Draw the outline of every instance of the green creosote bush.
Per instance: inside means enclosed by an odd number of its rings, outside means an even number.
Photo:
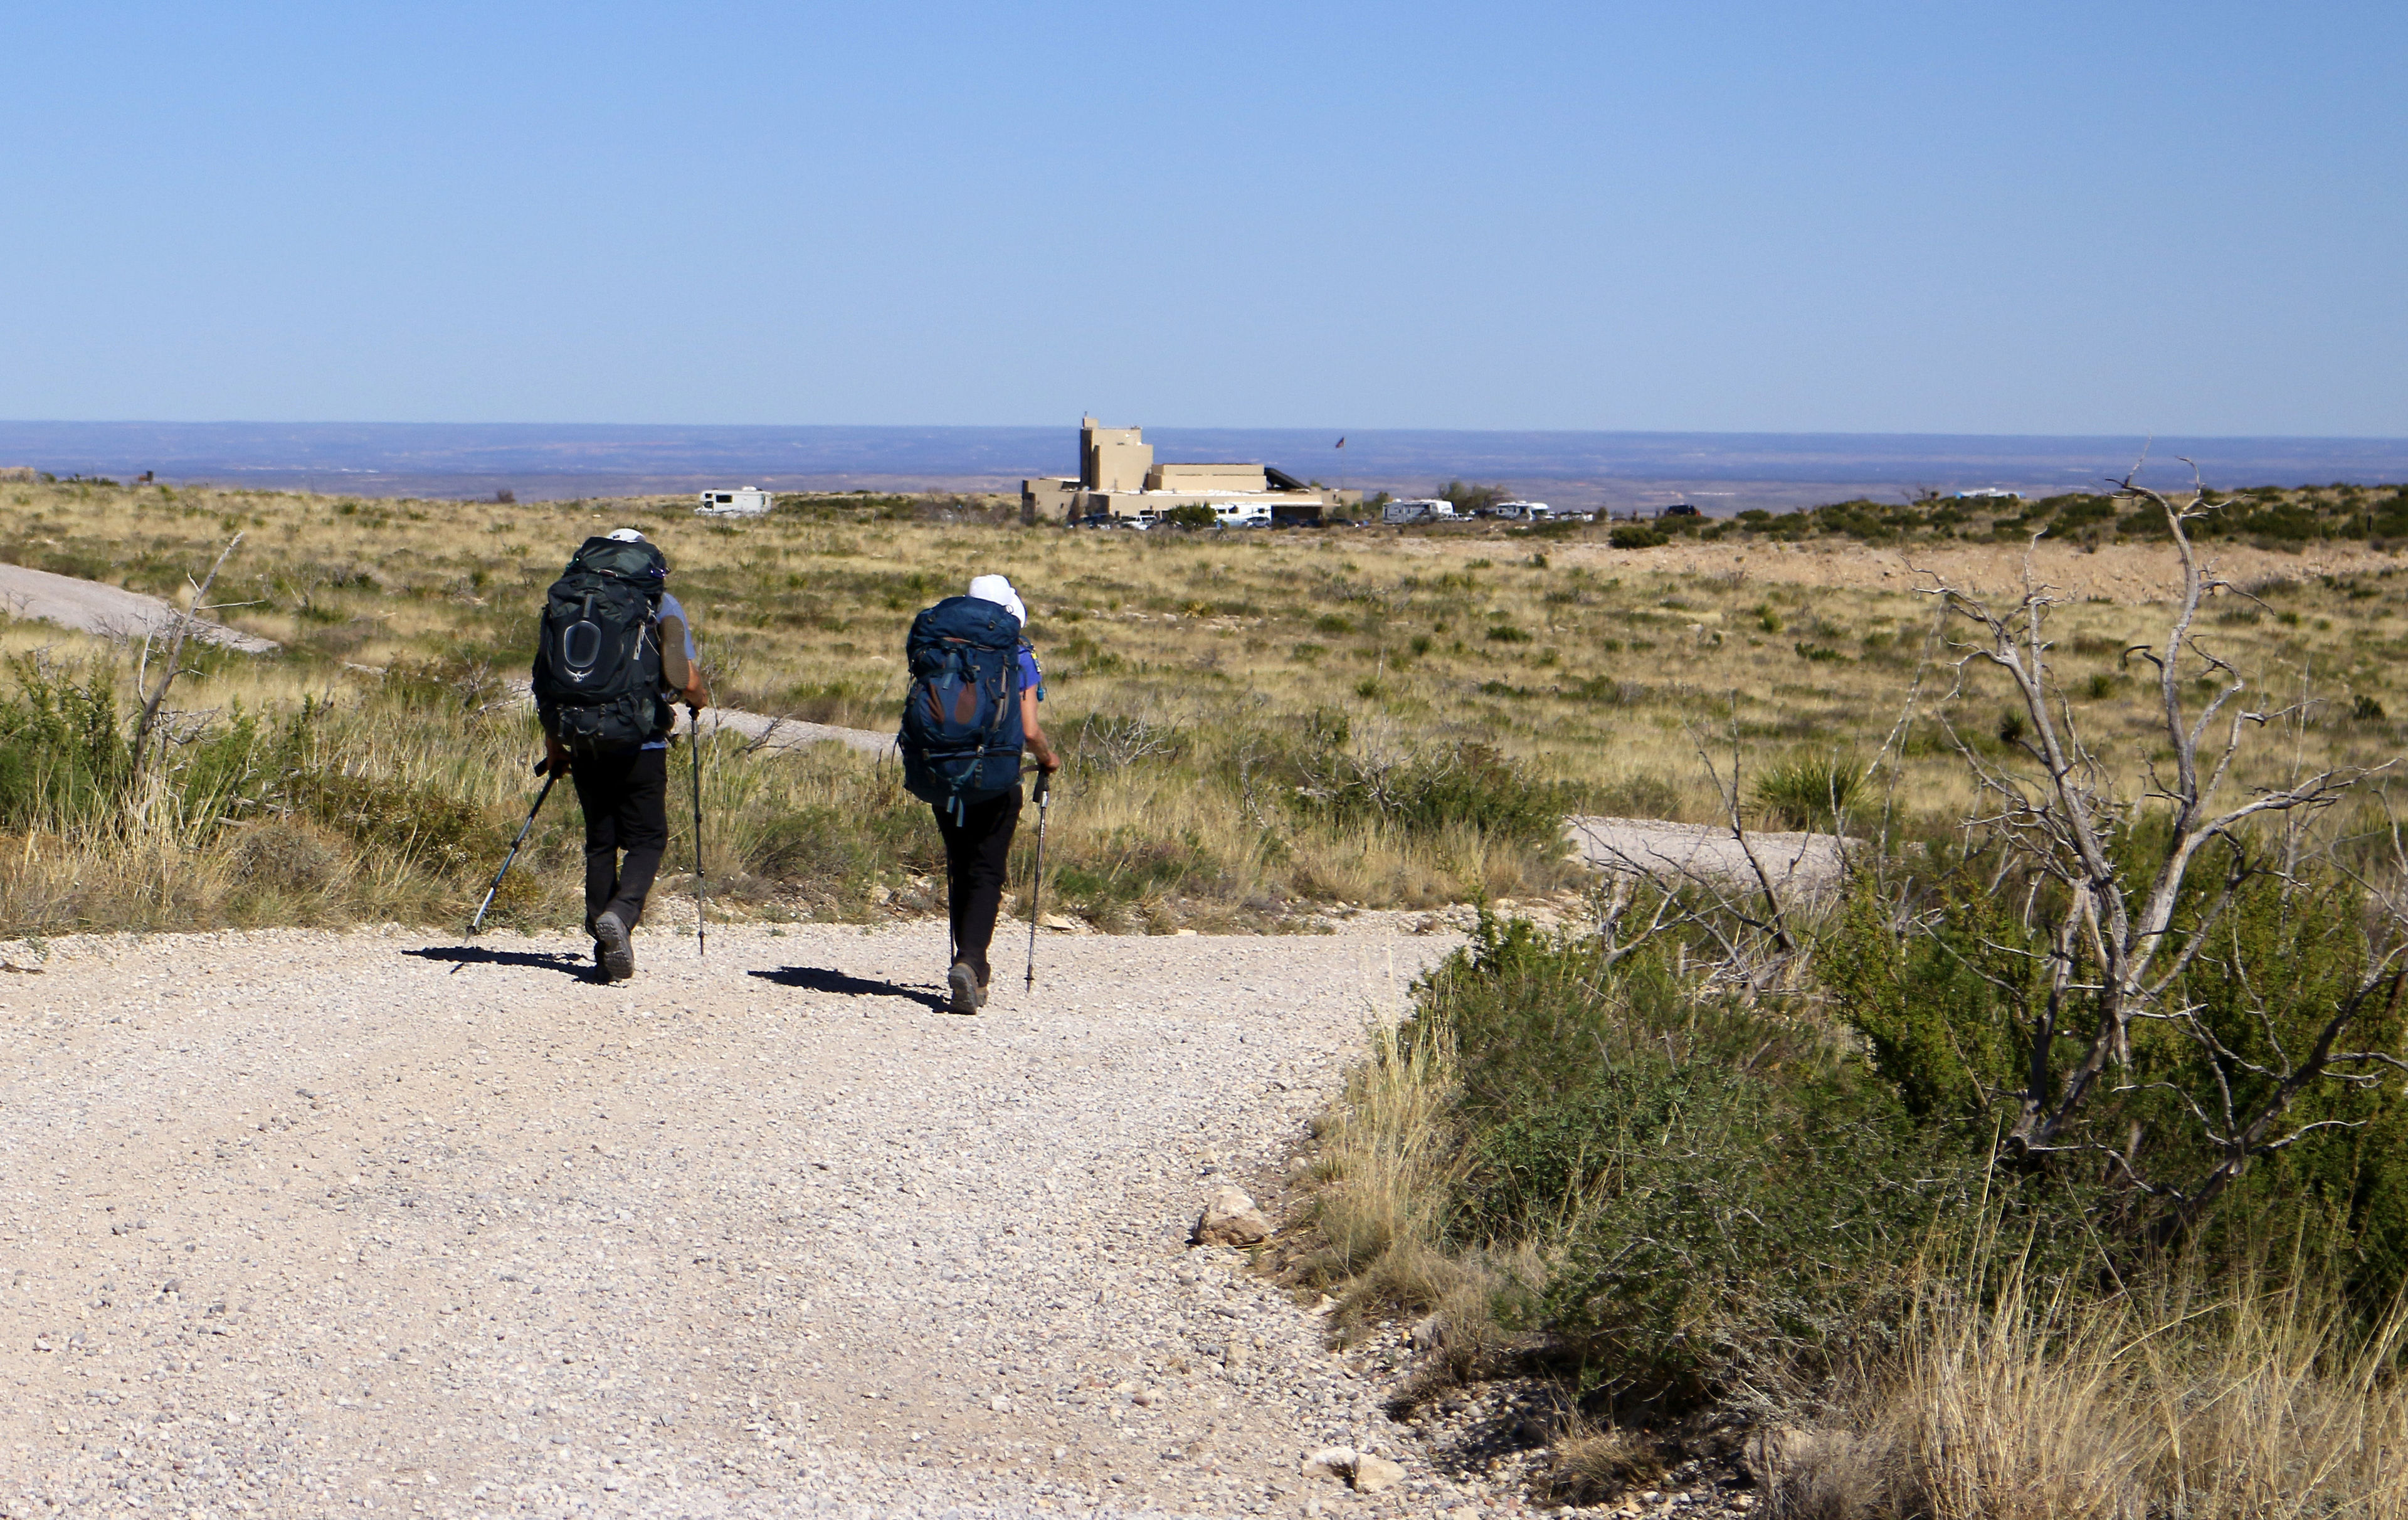
[[[2245,882],[2173,986],[2174,1002],[2196,1011],[2216,1050],[2162,1021],[2143,1022],[2114,1092],[2086,1118],[2083,1140],[2111,1148],[2154,1184],[2190,1187],[2216,1159],[2184,1094],[2226,1095],[2243,1115],[2265,1097],[2286,1052],[2305,1052],[2367,963],[2366,905],[2354,882],[2313,870],[2298,870],[2289,881],[2271,871]],[[1837,1017],[1866,1039],[1870,1065],[1920,1121],[1996,1124],[2030,1055],[2025,1031],[2047,998],[2041,942],[2018,916],[2022,892],[1999,892],[1974,861],[1943,885],[1924,933],[1901,936],[1868,884],[1849,898],[1818,957]],[[2210,1228],[2211,1245],[2257,1232],[2301,1240],[2313,1255],[2329,1255],[2361,1311],[2377,1313],[2408,1285],[2408,1106],[2395,1080],[2360,1086],[2321,1083],[2303,1091],[2281,1127],[2300,1139],[2257,1160],[2229,1192]],[[2353,1046],[2398,1053],[2408,1048],[2408,1020],[2397,1004],[2352,1028]],[[2107,1226],[2135,1235],[2161,1215],[2147,1197],[2126,1190],[2108,1203]],[[2186,894],[2170,932],[2188,936],[2220,888],[2213,882]],[[2068,1002],[2084,1001],[2086,968],[2076,966]]]
[[[106,819],[117,810],[131,768],[131,753],[121,725],[114,670],[97,667],[82,677],[28,655],[9,661],[10,692],[0,702],[0,825],[12,830],[85,824]]]
[[[1889,1323],[1892,1281],[1940,1216],[1978,1207],[1988,1130],[1964,1124],[1917,1125],[1897,1095],[1814,1029],[1724,998],[1701,997],[1675,973],[1670,945],[1607,967],[1596,939],[1483,914],[1470,942],[1418,986],[1420,1014],[1406,1038],[1446,1039],[1459,1078],[1450,1117],[1464,1156],[1444,1218],[1443,1241],[1458,1253],[1534,1249],[1547,1265],[1542,1283],[1495,1306],[1507,1328],[1541,1334],[1585,1387],[1622,1398],[1688,1404],[1753,1369],[1822,1362]]]
[[[1626,550],[1641,550],[1661,547],[1670,540],[1667,535],[1651,527],[1636,524],[1615,526],[1608,532],[1608,542],[1612,548]]]

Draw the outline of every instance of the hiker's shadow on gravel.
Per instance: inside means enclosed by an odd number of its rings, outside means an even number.
[[[913,1001],[939,1012],[949,1009],[947,998],[927,989],[861,978],[835,970],[814,968],[786,967],[768,970],[753,969],[747,974],[787,988],[851,997],[893,997]]]
[[[593,980],[593,964],[588,956],[564,953],[495,950],[481,946],[459,945],[422,947],[402,952],[408,955],[428,960],[455,963],[454,971],[470,965],[488,965],[531,968],[556,970],[580,980]]]

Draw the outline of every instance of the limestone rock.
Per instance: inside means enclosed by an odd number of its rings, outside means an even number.
[[[1249,1247],[1267,1240],[1272,1232],[1271,1224],[1243,1191],[1234,1186],[1222,1186],[1211,1194],[1191,1237],[1195,1243]]]
[[[1301,1475],[1306,1478],[1337,1481],[1350,1481],[1359,1456],[1351,1447],[1327,1447],[1304,1456],[1300,1469]]]
[[[1406,1471],[1399,1464],[1382,1457],[1366,1454],[1358,1455],[1351,1474],[1351,1484],[1358,1492],[1377,1492],[1392,1486],[1403,1480]]]

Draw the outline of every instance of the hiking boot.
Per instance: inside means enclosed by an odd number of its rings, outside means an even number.
[[[975,1014],[983,1003],[982,989],[972,968],[966,963],[956,963],[949,970],[948,981],[951,999],[949,1011],[956,1014]]]
[[[634,958],[628,930],[615,912],[605,911],[595,919],[594,928],[596,946],[596,963],[604,982],[630,981],[634,973]]]

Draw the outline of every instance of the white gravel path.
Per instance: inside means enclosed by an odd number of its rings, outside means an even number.
[[[114,638],[138,638],[147,631],[168,632],[181,612],[161,598],[115,586],[9,564],[0,564],[0,610],[11,616],[44,620],[66,627]],[[280,647],[274,641],[231,629],[205,619],[194,619],[191,636],[248,653],[271,653]]]
[[[1744,849],[1727,827],[1653,820],[1576,815],[1567,821],[1567,835],[1579,860],[1607,874],[1644,877],[1667,886],[1697,885],[1744,892],[1758,888],[1757,865],[1777,892],[1817,893],[1840,882],[1844,865],[1842,840],[1835,836],[1798,832],[1746,832]]]
[[[1037,994],[1021,994],[1008,932],[993,1005],[974,1020],[937,1011],[942,925],[719,928],[705,966],[688,937],[638,934],[639,979],[608,988],[580,980],[580,942],[501,935],[473,944],[413,930],[100,938],[52,942],[37,973],[0,974],[0,1513],[723,1515],[1095,1513],[1428,1514],[1477,1499],[1433,1478],[1358,1366],[1328,1353],[1312,1317],[1227,1253],[1183,1244],[1207,1189],[1233,1178],[1260,1196],[1340,1077],[1366,1023],[1454,940],[1367,914],[1329,937],[1047,937]],[[1297,1477],[1301,1452],[1347,1443],[1405,1461],[1405,1485],[1366,1497]],[[0,946],[22,968],[36,947]]]

